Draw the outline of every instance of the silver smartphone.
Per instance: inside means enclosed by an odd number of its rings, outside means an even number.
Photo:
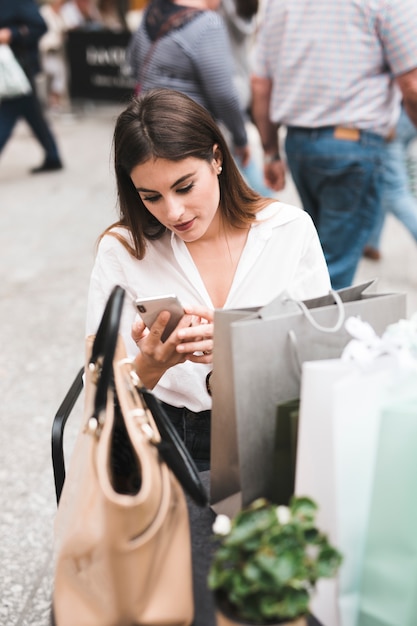
[[[136,307],[143,321],[148,328],[152,326],[158,315],[162,311],[170,311],[170,318],[164,331],[161,336],[161,341],[165,342],[166,340],[173,331],[185,313],[183,308],[177,296],[171,294],[167,295],[149,298],[140,298],[135,301]]]

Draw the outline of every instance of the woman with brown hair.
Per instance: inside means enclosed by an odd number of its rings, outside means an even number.
[[[114,134],[114,156],[120,215],[119,221],[108,228],[101,238],[91,279],[87,321],[87,334],[95,333],[108,297],[115,284],[125,287],[133,302],[138,298],[176,293],[185,308],[185,315],[165,342],[160,341],[170,315],[163,311],[149,330],[135,318],[135,306],[125,307],[121,330],[129,354],[134,360],[137,372],[143,383],[161,400],[200,469],[208,469],[210,458],[210,419],[211,399],[206,387],[206,379],[211,369],[213,345],[213,313],[215,308],[237,308],[264,305],[285,290],[297,298],[304,299],[327,293],[330,288],[329,277],[318,237],[310,217],[301,209],[262,197],[247,186],[238,169],[221,132],[209,113],[192,99],[178,92],[164,89],[155,89],[132,101],[118,117]]]

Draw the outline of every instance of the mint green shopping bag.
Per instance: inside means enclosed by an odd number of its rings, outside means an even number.
[[[363,565],[358,626],[416,626],[417,622],[417,408],[417,393],[407,399],[382,411],[380,426],[380,436],[375,471],[374,483]],[[416,386],[417,376],[414,375],[415,380],[410,382],[410,389]]]

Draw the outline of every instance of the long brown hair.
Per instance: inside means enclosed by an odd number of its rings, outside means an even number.
[[[103,235],[109,232],[115,226],[124,226],[130,231],[133,242],[134,250],[121,235],[113,234],[123,243],[136,258],[143,259],[146,249],[146,240],[158,239],[166,232],[165,228],[147,209],[141,200],[130,177],[132,170],[138,165],[153,159],[163,159],[178,161],[192,157],[212,163],[213,157],[213,147],[217,144],[222,157],[222,172],[218,178],[220,187],[220,202],[219,209],[227,222],[235,226],[244,226],[254,221],[256,212],[270,201],[263,198],[247,185],[239,171],[223,136],[210,114],[200,105],[184,94],[171,90],[158,88],[149,91],[139,98],[133,98],[126,108],[118,117],[113,138],[114,160],[119,208],[119,221],[108,228]]]

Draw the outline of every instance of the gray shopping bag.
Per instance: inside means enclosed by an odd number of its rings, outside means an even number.
[[[214,511],[232,515],[258,497],[273,499],[275,478],[274,471],[275,413],[277,404],[298,398],[300,390],[301,366],[304,361],[338,358],[351,337],[344,328],[344,318],[356,316],[371,324],[377,334],[382,334],[388,325],[406,316],[406,295],[398,293],[377,293],[374,280],[299,303],[283,294],[267,305],[258,309],[230,310],[216,310],[214,320],[214,342],[212,386],[213,399],[211,445],[211,479],[210,500]]]

